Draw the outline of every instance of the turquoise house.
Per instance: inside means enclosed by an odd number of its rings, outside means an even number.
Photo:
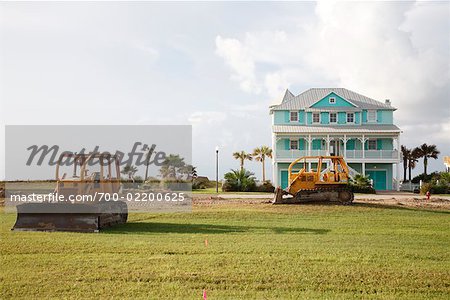
[[[391,104],[389,100],[382,102],[343,88],[312,88],[296,96],[287,89],[280,104],[269,107],[272,118],[273,180],[276,185],[285,188],[288,183],[288,175],[287,170],[290,162],[301,156],[338,155],[344,156],[349,166],[351,175],[360,174],[368,175],[372,181],[375,190],[389,190],[398,189],[398,185],[400,170],[400,135],[401,131],[394,123],[393,114],[396,109]],[[308,168],[314,168],[313,161]]]

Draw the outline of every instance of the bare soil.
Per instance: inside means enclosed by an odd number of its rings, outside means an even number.
[[[450,196],[432,196],[428,201],[425,196],[413,194],[402,194],[400,193],[384,194],[364,195],[360,194],[356,195],[353,203],[360,204],[367,204],[379,206],[397,206],[415,208],[427,209],[450,210]],[[270,204],[274,194],[261,195],[223,194],[216,195],[212,194],[204,194],[200,195],[194,195],[192,204],[202,206],[207,205],[230,204],[230,202],[237,204],[237,203],[246,204]]]

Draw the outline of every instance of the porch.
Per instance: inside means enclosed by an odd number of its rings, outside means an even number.
[[[351,150],[330,152],[329,150],[276,150],[276,158],[281,159],[294,159],[298,158],[302,156],[320,156],[337,155],[341,155],[345,158],[350,159],[397,159],[399,154],[397,150]]]
[[[335,155],[342,156],[346,159],[352,161],[382,161],[398,162],[400,159],[400,140],[398,135],[368,135],[364,134],[358,135],[353,134],[349,135],[345,134],[339,135],[276,135],[274,140],[275,148],[275,159],[279,161],[291,161],[302,156],[321,156]]]

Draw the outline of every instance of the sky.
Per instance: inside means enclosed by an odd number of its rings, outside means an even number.
[[[324,2],[295,2],[172,3],[144,2],[46,3],[0,2],[0,178],[4,178],[4,125],[66,124],[73,125],[92,124],[133,125],[170,124],[191,124],[193,128],[193,163],[200,175],[215,178],[215,147],[219,146],[220,174],[239,166],[231,153],[243,150],[250,152],[256,147],[271,144],[271,126],[270,105],[280,103],[282,95],[287,87],[296,95],[312,87],[343,87],[381,101],[388,98],[398,110],[394,114],[395,123],[402,129],[401,143],[412,148],[423,143],[436,144],[442,154],[438,160],[429,162],[429,170],[443,170],[442,155],[450,154],[450,2]],[[246,167],[260,177],[262,167],[260,162],[246,162]],[[421,161],[412,174],[423,172]],[[269,161],[266,172],[272,174]]]

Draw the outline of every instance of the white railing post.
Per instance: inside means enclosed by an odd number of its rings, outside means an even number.
[[[311,136],[309,133],[308,138],[308,155],[311,156],[311,152],[312,146],[311,148],[312,144],[311,146],[312,142]]]
[[[343,138],[344,148],[344,158],[347,158],[347,138],[345,133],[344,135],[344,140]]]
[[[362,157],[364,160],[365,156],[365,136],[363,133],[362,138]]]

